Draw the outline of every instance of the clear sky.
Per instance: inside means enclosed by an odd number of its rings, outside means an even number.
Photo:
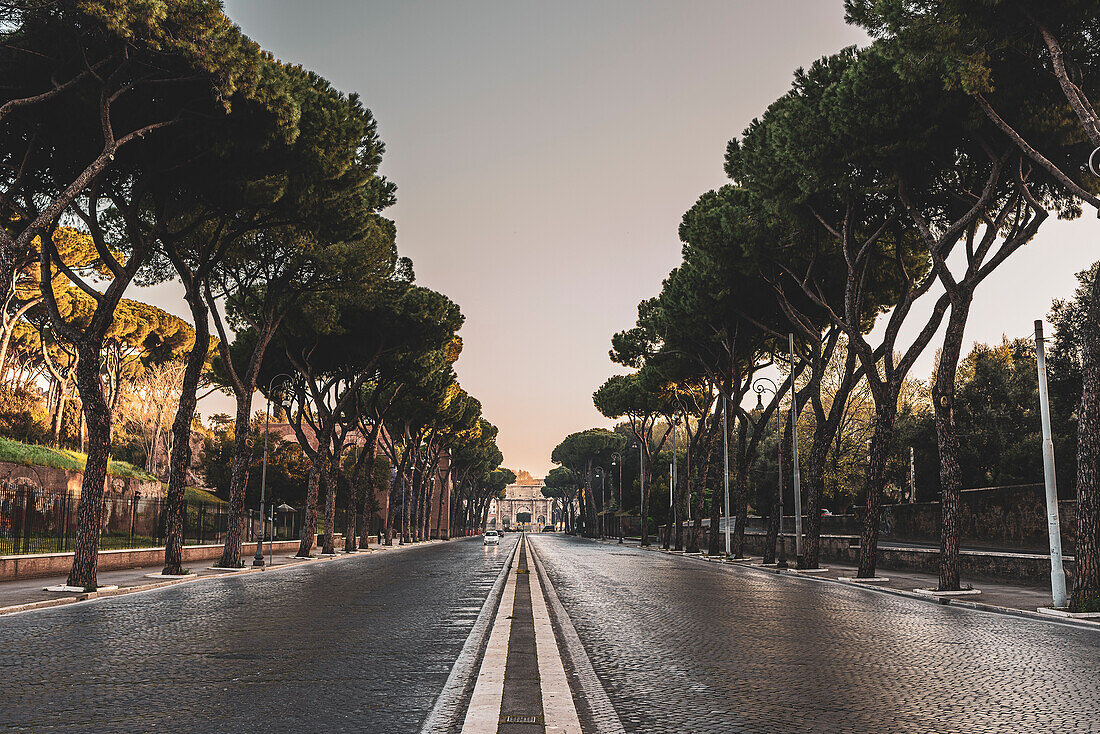
[[[386,2],[351,0],[229,0],[225,9],[246,33],[281,59],[303,64],[347,91],[357,91],[375,115],[387,148],[382,172],[398,185],[398,204],[387,213],[397,221],[399,250],[414,260],[418,281],[455,299],[467,317],[458,372],[463,386],[483,403],[485,416],[499,427],[506,466],[540,475],[550,468],[549,453],[564,434],[608,423],[593,408],[590,393],[618,368],[606,358],[611,333],[633,325],[638,301],[659,292],[661,278],[679,262],[678,222],[700,194],[725,183],[722,162],[725,144],[788,88],[793,70],[842,47],[868,41],[860,30],[844,25],[842,0],[642,1],[406,0]],[[1071,293],[1074,273],[1100,254],[1100,226],[1092,219],[1070,223],[1052,222],[983,286],[972,312],[968,340],[988,341],[1029,334],[1032,320],[1046,315],[1051,299]],[[144,296],[182,315],[186,313],[171,287]],[[205,414],[226,408],[212,397],[199,406]],[[916,373],[928,375],[932,349]]]

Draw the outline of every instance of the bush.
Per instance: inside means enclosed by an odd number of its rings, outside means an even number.
[[[19,441],[30,442],[39,442],[46,438],[47,429],[45,423],[47,416],[43,399],[34,391],[26,387],[14,388],[7,386],[0,386],[0,434]]]

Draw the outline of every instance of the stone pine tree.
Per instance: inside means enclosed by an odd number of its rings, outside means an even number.
[[[77,539],[68,584],[95,589],[103,490],[110,447],[110,410],[99,376],[98,357],[124,291],[150,262],[156,250],[156,238],[143,215],[138,170],[142,150],[157,149],[158,166],[171,167],[176,158],[175,137],[194,118],[224,114],[233,102],[254,94],[261,57],[258,49],[233,26],[214,3],[194,0],[159,6],[136,2],[97,4],[70,2],[4,4],[3,78],[20,80],[0,93],[0,155],[4,155],[0,200],[5,227],[0,230],[0,242],[6,252],[23,250],[38,239],[43,301],[53,327],[80,355],[75,374],[88,434],[88,457],[77,517]],[[52,238],[62,216],[76,217],[93,242],[101,262],[95,288],[87,272],[77,272],[63,258]],[[75,329],[61,318],[50,286],[59,271],[97,303],[87,328]]]
[[[839,304],[826,298],[837,289],[820,283],[820,279],[837,277],[833,272],[785,268],[786,273],[817,306],[829,312],[846,336],[848,348],[855,351],[871,388],[876,407],[875,430],[870,449],[870,464],[865,483],[866,512],[862,523],[859,568],[860,577],[875,576],[880,507],[887,459],[893,436],[898,398],[907,375],[934,335],[950,303],[944,295],[931,304],[930,313],[916,328],[916,336],[902,349],[898,343],[901,327],[914,314],[913,307],[936,283],[936,274],[917,234],[900,221],[901,203],[893,186],[885,185],[873,172],[852,163],[861,151],[847,134],[845,112],[832,105],[834,90],[858,61],[858,53],[850,48],[797,72],[792,90],[770,106],[764,116],[751,124],[740,140],[731,141],[727,153],[726,173],[760,199],[767,215],[789,219],[804,236],[795,241],[795,251],[820,249],[828,253],[828,260],[843,264]],[[881,337],[866,334],[879,313],[882,300],[869,297],[873,277],[893,280],[896,288]]]
[[[642,460],[641,477],[641,546],[649,546],[649,513],[650,485],[655,457],[660,453],[669,435],[669,431],[662,431],[659,436],[654,436],[654,429],[658,421],[669,412],[666,400],[662,399],[662,385],[654,372],[643,368],[635,373],[610,377],[593,395],[593,401],[597,409],[605,416],[612,419],[626,418],[631,431],[640,450]],[[567,487],[572,487],[575,480],[574,475],[566,468],[560,467],[551,472],[555,483],[552,487],[549,474],[546,479],[547,486],[558,493],[552,496],[565,500],[564,494]]]
[[[1099,183],[1083,164],[1100,144],[1100,118],[1095,107],[1100,95],[1100,61],[1095,53],[1095,40],[1100,29],[1100,10],[1095,3],[1067,0],[1038,3],[1015,2],[977,3],[955,0],[916,2],[909,0],[845,0],[849,21],[861,25],[888,44],[902,74],[938,73],[946,89],[960,90],[970,96],[986,116],[1032,163],[1068,193],[1100,211]],[[1100,398],[1085,389],[1078,411],[1077,541],[1075,582],[1070,604],[1072,610],[1100,607],[1100,480],[1097,476],[1096,457],[1100,457]],[[1082,339],[1084,384],[1100,389],[1100,320],[1094,320],[1096,334]],[[1089,292],[1100,305],[1100,275]]]
[[[598,533],[597,514],[597,506],[593,489],[593,470],[598,466],[608,467],[612,453],[621,452],[625,445],[625,438],[619,434],[606,429],[595,428],[570,434],[552,451],[551,460],[555,463],[569,468],[576,476],[581,477],[582,489],[582,502],[585,519],[585,537],[596,537]]]

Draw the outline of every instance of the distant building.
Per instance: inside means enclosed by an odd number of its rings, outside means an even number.
[[[553,511],[553,500],[542,495],[544,484],[542,480],[533,478],[530,474],[521,471],[515,483],[506,487],[504,498],[493,500],[490,504],[487,527],[492,528],[517,528],[527,523],[537,529],[554,522]]]

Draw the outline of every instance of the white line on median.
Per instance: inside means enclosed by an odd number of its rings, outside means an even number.
[[[556,732],[560,734],[581,734],[581,727],[556,639],[550,620],[538,573],[530,574],[532,611],[545,727],[546,732]],[[530,543],[528,545],[528,559],[532,556]]]
[[[506,569],[507,579],[479,673],[462,728],[462,734],[484,734],[497,731],[503,695],[505,670],[507,662],[517,576],[510,571],[515,565],[519,554],[516,549]]]
[[[496,608],[500,590],[509,577],[509,571],[518,552],[518,542],[492,586],[443,688],[421,729],[421,734],[441,734],[451,730],[454,718],[457,714],[462,695],[472,674],[491,618]]]

